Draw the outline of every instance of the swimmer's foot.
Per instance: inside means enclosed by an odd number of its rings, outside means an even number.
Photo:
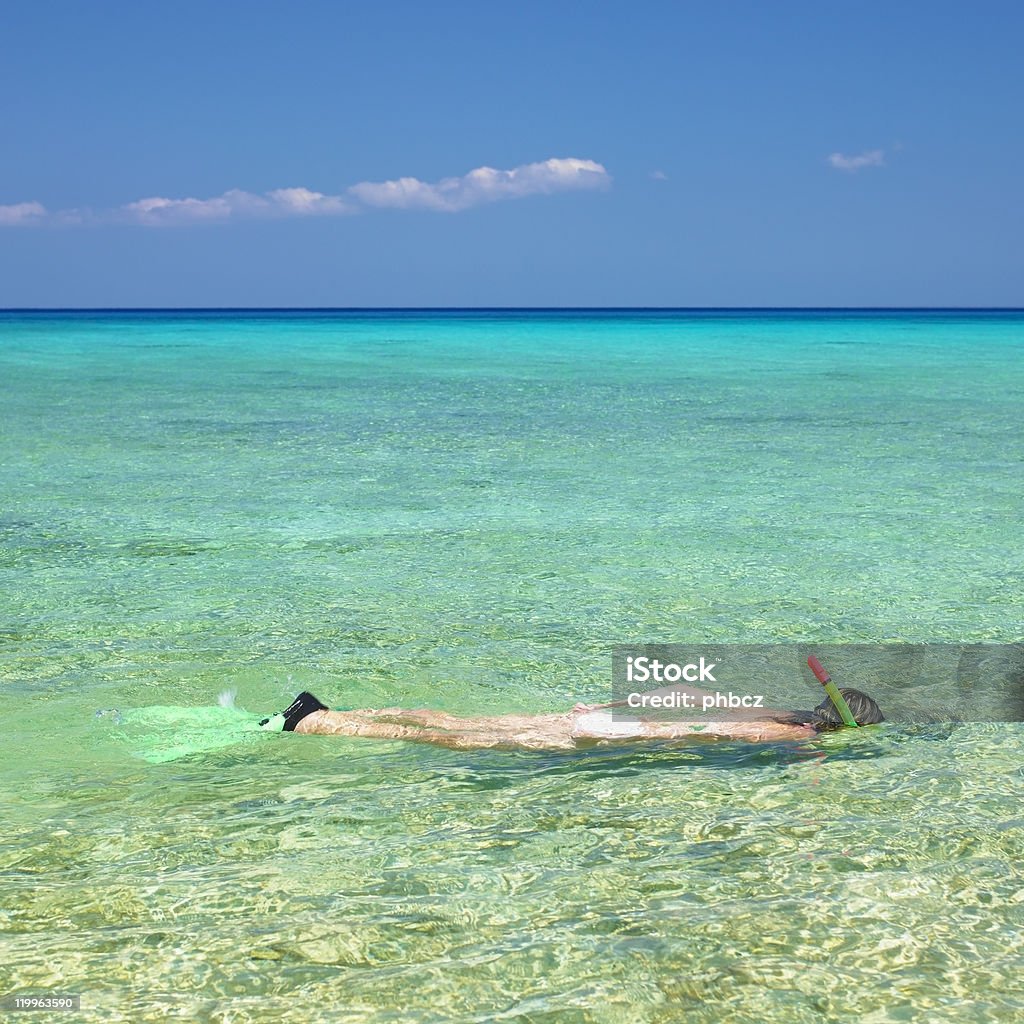
[[[289,707],[283,711],[261,721],[260,727],[269,731],[293,731],[300,721],[313,712],[327,709],[325,705],[309,692],[304,691],[298,695]]]

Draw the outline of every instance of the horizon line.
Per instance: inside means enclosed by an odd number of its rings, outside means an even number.
[[[11,313],[302,313],[400,313],[404,312],[465,313],[502,312],[506,313],[549,312],[812,312],[1024,312],[1023,306],[715,306],[642,306],[94,306],[52,306],[0,307],[0,314]]]

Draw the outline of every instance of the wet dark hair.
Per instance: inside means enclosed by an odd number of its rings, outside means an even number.
[[[850,688],[840,688],[839,691],[845,700],[856,722],[862,726],[876,724],[884,721],[884,717],[878,705],[871,697],[859,690]],[[811,713],[813,724],[820,731],[842,728],[844,724],[842,718],[830,698],[826,697]]]

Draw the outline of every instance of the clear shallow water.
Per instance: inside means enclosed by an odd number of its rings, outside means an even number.
[[[1021,641],[1024,317],[989,315],[187,315],[0,316],[3,451],[0,517],[0,709],[7,724],[0,775],[6,841],[0,854],[0,989],[79,991],[93,1018],[237,1020],[814,1021],[1010,1019],[1023,1013],[1022,729],[1018,724],[899,730],[798,749],[609,750],[585,755],[461,754],[418,746],[253,733],[252,722],[306,686],[333,704],[435,706],[463,712],[546,711],[608,694],[610,645],[638,641]],[[248,713],[214,706],[227,688]]]

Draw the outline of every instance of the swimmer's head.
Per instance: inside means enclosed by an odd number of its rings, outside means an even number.
[[[885,720],[878,705],[871,697],[859,690],[850,688],[840,688],[839,691],[845,700],[858,726],[877,724]],[[843,727],[843,720],[830,698],[825,698],[812,712],[815,727],[820,731],[836,729]]]

